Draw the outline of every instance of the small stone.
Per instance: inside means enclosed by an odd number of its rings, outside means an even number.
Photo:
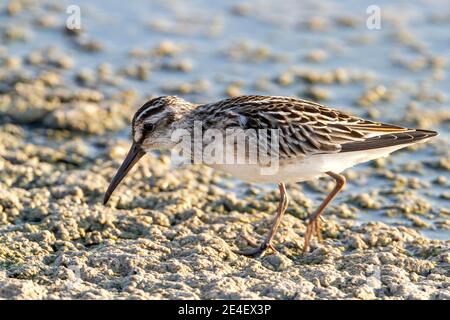
[[[241,93],[240,88],[242,87],[238,84],[231,84],[233,85],[228,86],[226,90],[226,94],[230,97],[235,97],[240,95]]]
[[[153,54],[157,56],[173,56],[179,52],[180,50],[179,46],[176,45],[176,44],[171,41],[163,41],[153,50]]]
[[[310,30],[315,31],[322,31],[326,29],[327,27],[327,20],[321,17],[315,16],[317,17],[311,17],[306,23],[306,25]]]
[[[306,57],[310,62],[314,62],[316,63],[324,61],[327,57],[327,53],[325,51],[318,49],[317,49],[308,53]]]
[[[266,267],[272,270],[276,271],[280,271],[284,270],[288,268],[293,265],[292,261],[285,256],[281,254],[277,253],[273,253],[263,257],[262,260],[262,264]]]
[[[304,96],[316,101],[321,101],[330,99],[329,98],[329,92],[325,89],[320,88],[316,87],[308,87],[304,92]]]
[[[359,249],[359,250],[368,248],[367,244],[366,244],[362,238],[357,235],[354,235],[350,237],[348,241],[349,241],[349,245],[350,247],[355,249]]]
[[[293,83],[294,81],[294,76],[292,73],[286,72],[279,75],[276,80],[278,84],[279,84],[283,86],[287,86]]]

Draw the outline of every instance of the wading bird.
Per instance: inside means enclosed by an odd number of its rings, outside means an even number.
[[[318,207],[308,218],[307,227],[304,237],[304,252],[308,250],[311,238],[314,233],[321,239],[319,219],[325,208],[344,186],[346,181],[341,172],[357,164],[386,156],[392,152],[419,142],[423,142],[436,135],[434,131],[407,128],[399,126],[366,120],[310,101],[289,97],[249,95],[232,98],[208,104],[194,104],[173,96],[164,96],[153,99],[144,104],[135,114],[132,121],[132,145],[125,159],[112,180],[104,198],[104,204],[107,203],[113,191],[129,171],[147,151],[158,149],[172,149],[176,145],[171,136],[177,130],[184,130],[189,133],[193,133],[195,122],[200,122],[204,129],[215,129],[227,136],[231,129],[255,130],[257,134],[263,129],[277,130],[277,153],[278,169],[275,174],[263,174],[261,170],[262,164],[240,162],[210,164],[210,166],[224,171],[242,180],[257,183],[278,183],[280,198],[278,209],[271,228],[265,240],[260,246],[239,252],[246,255],[259,255],[269,248],[274,249],[272,242],[282,217],[288,206],[288,198],[285,182],[299,182],[314,179],[325,175],[334,179],[336,183],[334,188]]]

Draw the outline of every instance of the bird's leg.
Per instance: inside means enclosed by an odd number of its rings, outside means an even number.
[[[327,206],[332,200],[342,189],[345,185],[346,181],[345,177],[339,174],[330,171],[325,173],[335,179],[336,183],[335,187],[333,189],[330,193],[324,200],[320,206],[319,206],[315,212],[308,217],[308,222],[307,229],[305,233],[304,246],[303,251],[306,252],[308,251],[310,242],[314,232],[315,232],[320,242],[322,241],[322,238],[320,228],[320,222],[319,217],[320,219],[322,213]]]
[[[242,251],[238,251],[239,254],[251,256],[259,256],[269,248],[276,251],[272,244],[273,239],[279,226],[281,219],[287,208],[289,200],[287,195],[286,188],[284,183],[279,183],[280,199],[278,207],[277,213],[273,222],[271,229],[263,243],[258,248],[254,248]]]

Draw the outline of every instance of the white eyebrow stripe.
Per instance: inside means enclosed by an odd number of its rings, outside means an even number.
[[[136,120],[134,121],[139,121],[141,118],[150,116],[151,115],[155,114],[163,110],[165,105],[157,102],[156,104],[152,104],[148,106],[148,107],[144,109],[136,116]]]

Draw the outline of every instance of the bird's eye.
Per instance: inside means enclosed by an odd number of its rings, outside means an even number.
[[[148,132],[154,131],[153,130],[154,128],[154,124],[150,123],[144,123],[144,130]]]

